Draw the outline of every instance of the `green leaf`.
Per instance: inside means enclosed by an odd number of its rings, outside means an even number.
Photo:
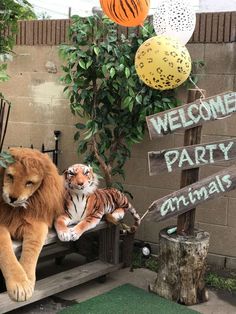
[[[114,68],[112,67],[110,70],[110,77],[113,78],[116,72]]]
[[[125,73],[127,79],[128,78],[130,77],[130,70],[127,66],[125,69]]]
[[[81,123],[78,123],[75,125],[77,129],[85,129],[86,125],[85,127],[85,124]]]
[[[131,96],[127,96],[124,100],[124,102],[122,102],[121,107],[123,109],[127,108],[127,106],[128,108],[131,101],[132,101],[132,97]]]
[[[138,104],[142,104],[142,95],[138,94],[140,95],[135,96],[137,97],[135,98]]]
[[[102,66],[102,72],[105,77],[107,73],[107,68],[105,64]]]
[[[79,62],[80,67],[84,69],[86,69],[86,65],[84,61],[80,59]]]
[[[86,69],[87,69],[92,65],[93,61],[91,60],[87,62],[86,65]]]
[[[80,136],[80,132],[78,130],[74,135],[74,139],[75,141],[79,140]]]
[[[100,48],[98,47],[94,47],[94,51],[97,56],[98,56],[100,52]]]

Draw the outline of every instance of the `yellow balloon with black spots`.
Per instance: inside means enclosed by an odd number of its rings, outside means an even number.
[[[135,57],[135,67],[138,75],[145,84],[155,89],[164,90],[176,88],[186,81],[190,74],[191,70],[191,58],[187,49],[187,48],[174,38],[159,35],[149,39],[142,44],[137,51]]]

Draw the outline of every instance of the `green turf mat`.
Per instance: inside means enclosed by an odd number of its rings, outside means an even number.
[[[160,297],[155,294],[147,292],[130,284],[125,284],[112,290],[108,292],[78,304],[65,309],[59,312],[61,314],[71,314],[75,313],[82,314],[195,314],[199,312],[190,309],[185,306],[177,304],[173,302]]]

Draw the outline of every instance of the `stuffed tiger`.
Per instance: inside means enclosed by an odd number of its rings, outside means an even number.
[[[128,211],[133,215],[135,222],[132,227],[124,226],[128,227],[126,231],[130,233],[134,233],[139,225],[140,223],[140,218],[137,212],[129,202],[126,196],[115,188],[105,189],[101,189],[97,188],[98,184],[98,178],[91,167],[83,164],[75,164],[67,169],[64,173],[65,177],[66,198],[65,207],[65,214],[59,216],[55,222],[55,226],[58,236],[61,241],[77,241],[84,232],[97,226],[105,214],[106,220],[114,224],[119,224],[120,220],[122,220],[126,212]]]

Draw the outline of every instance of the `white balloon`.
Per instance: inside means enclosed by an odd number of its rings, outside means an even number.
[[[194,31],[196,23],[196,14],[194,9],[192,5],[186,0],[165,0],[158,5],[154,13],[153,19],[153,23],[155,31],[157,35],[164,35],[173,37],[177,39],[184,45],[188,42],[192,35]]]

